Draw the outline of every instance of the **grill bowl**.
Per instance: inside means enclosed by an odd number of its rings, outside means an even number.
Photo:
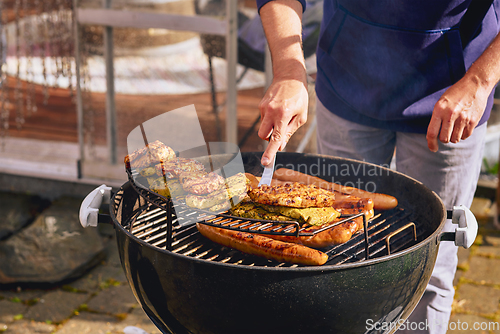
[[[127,182],[113,197],[109,208],[116,232],[118,247],[123,268],[135,297],[147,314],[163,333],[185,333],[351,333],[376,332],[374,324],[394,324],[407,318],[423,294],[434,266],[442,228],[446,218],[446,211],[439,197],[419,182],[404,175],[381,167],[354,160],[292,153],[280,153],[277,158],[277,168],[285,167],[317,175],[335,183],[376,186],[375,191],[392,195],[398,198],[399,206],[412,212],[419,234],[419,243],[395,253],[359,262],[315,267],[246,265],[209,261],[179,254],[153,246],[130,233],[123,225],[140,207],[143,199]],[[261,153],[242,153],[245,170],[255,174],[263,169],[259,165]],[[395,327],[378,332],[394,332]],[[329,171],[336,169],[335,180]]]

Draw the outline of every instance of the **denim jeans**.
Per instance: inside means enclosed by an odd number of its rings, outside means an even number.
[[[394,157],[396,170],[418,180],[438,194],[447,209],[451,209],[456,205],[463,205],[470,207],[473,199],[481,167],[486,131],[486,124],[477,127],[470,137],[455,144],[451,143],[445,144],[439,142],[439,152],[431,152],[428,148],[425,134],[404,133],[369,127],[348,121],[329,112],[318,99],[316,108],[318,153],[360,160],[381,165],[389,166]],[[450,316],[454,294],[453,281],[457,264],[457,248],[453,242],[442,242],[439,247],[436,264],[424,295],[408,319],[412,326],[422,323],[428,324],[423,331],[401,330],[397,333],[446,333]],[[443,231],[454,231],[451,221],[447,221]]]

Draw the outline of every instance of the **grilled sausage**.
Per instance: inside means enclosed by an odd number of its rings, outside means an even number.
[[[200,223],[196,223],[198,230],[202,235],[215,242],[224,246],[236,249],[245,253],[255,255],[280,262],[284,262],[296,264],[311,265],[323,265],[328,259],[328,255],[318,250],[313,249],[300,245],[272,239],[265,236],[251,233],[236,231],[215,227]]]
[[[308,247],[317,248],[322,248],[344,243],[348,241],[355,233],[363,229],[363,217],[359,216],[312,236],[298,236],[268,235],[268,237],[278,240],[294,243],[301,244]],[[370,219],[374,214],[373,209],[365,209],[362,207],[352,209],[348,208],[343,209],[342,215],[352,215],[364,212],[367,219]],[[302,225],[306,228],[300,232],[303,233],[311,233],[325,226],[320,226]],[[347,217],[339,217],[333,221],[333,223],[342,221]]]
[[[347,242],[357,231],[363,230],[363,217],[360,216],[322,232],[317,233],[313,236],[302,236],[298,237],[292,236],[288,236],[270,235],[269,237],[284,241],[296,243],[315,248],[322,248]],[[335,201],[332,206],[344,216],[333,220],[336,222],[346,219],[346,216],[364,213],[367,220],[373,217],[374,213],[373,209],[374,205],[372,200],[368,198],[361,198],[351,195],[346,195],[341,193],[335,192]],[[323,228],[323,226],[307,226],[301,233],[311,233],[319,229]]]
[[[287,235],[265,235],[270,238],[281,241],[306,246],[304,247],[322,248],[344,243],[350,240],[353,234],[357,232],[361,224],[362,227],[362,217],[360,225],[358,221],[359,217],[331,228],[312,236],[301,236],[299,237]],[[302,233],[312,232],[321,228],[320,226],[310,226],[301,232]]]
[[[362,198],[355,196],[351,195],[347,195],[336,191],[334,191],[335,195],[335,200],[332,206],[337,210],[343,215],[352,215],[357,214],[363,212],[368,212],[374,209],[374,204],[372,198]]]
[[[257,188],[260,181],[257,177],[252,174],[248,173],[245,173],[245,175],[247,179],[248,183],[251,188]]]
[[[357,231],[363,230],[363,217],[358,217],[312,236],[305,236],[297,237],[293,236],[267,235],[267,237],[282,241],[301,244],[310,247],[317,248],[321,248],[343,243],[348,241]],[[369,198],[362,198],[334,191],[335,199],[332,206],[344,216],[353,215],[364,212],[367,220],[374,216],[374,202]],[[251,187],[257,187],[260,178],[247,173],[246,174]],[[303,225],[307,228],[301,233],[308,232],[313,232],[323,227]],[[276,185],[289,183],[295,181],[286,181],[273,179],[271,183]],[[346,218],[344,217],[334,220],[337,222]]]
[[[394,197],[386,194],[378,193],[370,193],[370,192],[351,187],[342,187],[342,191],[346,194],[350,194],[362,198],[366,199],[370,199],[373,201],[374,209],[379,210],[389,210],[395,208],[398,204],[398,200]]]
[[[374,209],[379,210],[386,210],[391,209],[397,206],[398,202],[396,198],[387,194],[374,193],[351,187],[347,187],[334,183],[329,182],[317,177],[309,175],[286,168],[280,168],[275,171],[274,176],[279,180],[297,182],[307,184],[313,184],[321,188],[342,193],[344,194],[351,195],[362,198],[369,198],[373,200]]]

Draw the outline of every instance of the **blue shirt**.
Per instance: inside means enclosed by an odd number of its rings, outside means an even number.
[[[479,31],[466,46],[462,46],[459,30],[459,24],[471,0],[325,0],[323,16],[317,52],[317,67],[316,94],[327,109],[339,116],[360,124],[397,131],[425,133],[435,104],[447,88],[459,80],[470,66],[477,59],[496,36],[499,28],[500,0],[495,0],[482,21]],[[479,124],[486,122],[489,117],[493,103],[493,91],[485,112]],[[259,8],[270,0],[257,0]]]

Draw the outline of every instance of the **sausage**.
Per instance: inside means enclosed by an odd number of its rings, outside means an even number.
[[[359,216],[350,220],[319,233],[312,236],[299,236],[299,237],[287,235],[265,235],[271,238],[287,242],[295,243],[314,248],[322,248],[344,243],[348,241],[355,233],[363,229],[363,217]],[[352,215],[364,212],[367,220],[374,216],[373,208],[370,208],[370,205],[364,206],[361,204],[353,208],[349,208],[339,209],[343,215]],[[306,225],[307,227],[300,233],[311,233],[325,226],[314,226]],[[346,217],[340,217],[332,221],[335,223],[346,219]],[[359,199],[359,203],[366,203],[365,199]]]
[[[322,248],[347,242],[356,232],[364,229],[362,217],[358,217],[322,232],[318,233],[313,236],[301,236],[301,237],[277,235],[264,235],[267,237],[277,240],[299,244],[309,247],[318,248]],[[335,201],[332,206],[344,216],[358,214],[364,212],[367,220],[374,216],[374,204],[372,198],[363,198],[334,191]],[[247,173],[247,177],[252,187],[257,187],[260,178]],[[302,180],[290,180],[286,181],[273,179],[271,184],[284,184],[294,182],[299,182]],[[313,232],[323,227],[321,226],[311,226],[307,225],[306,229],[301,232]],[[342,217],[334,220],[338,222],[346,218]],[[323,180],[324,183],[329,183]]]
[[[257,188],[260,180],[255,176],[254,175],[249,173],[245,173],[245,175],[248,181],[249,186],[253,188]]]
[[[344,243],[348,241],[357,231],[363,230],[363,217],[359,216],[350,220],[319,233],[312,236],[299,236],[299,237],[287,235],[265,235],[271,238],[287,242],[295,243],[314,248],[322,248]],[[341,213],[344,217],[336,218],[333,223],[346,219],[346,216],[364,213],[367,220],[373,217],[374,213],[372,200],[368,198],[363,199],[355,196],[342,194],[335,192],[335,202],[333,207]],[[311,233],[325,226],[312,226],[304,224],[305,229],[300,233]]]
[[[394,208],[399,204],[396,198],[390,195],[379,193],[370,193],[370,192],[351,187],[343,187],[343,191],[347,194],[351,194],[358,197],[372,199],[374,205],[374,209],[379,210],[389,210]]]
[[[374,209],[374,204],[372,198],[362,198],[355,196],[351,195],[347,195],[336,191],[334,191],[335,196],[335,200],[333,206],[337,210],[344,215],[352,215],[363,212],[367,212]]]
[[[270,238],[281,241],[306,246],[304,247],[323,248],[344,243],[350,240],[353,234],[357,232],[360,225],[358,221],[361,217],[361,227],[362,225],[362,216],[355,219],[336,226],[312,236],[299,236],[299,237],[287,235],[265,235]],[[312,232],[322,227],[320,226],[310,226],[300,232],[303,233]]]
[[[285,181],[289,181],[315,185],[322,188],[337,192],[362,198],[369,198],[373,200],[374,209],[379,210],[388,210],[397,206],[398,202],[396,198],[387,194],[373,193],[356,188],[343,186],[338,184],[329,182],[317,177],[309,175],[286,168],[280,168],[275,171],[274,175],[278,180]]]
[[[323,265],[328,259],[328,255],[318,250],[301,245],[272,239],[262,235],[220,228],[200,223],[196,223],[198,231],[207,238],[215,242],[224,246],[236,249],[245,253],[255,255],[280,262],[284,262],[296,264],[311,265]]]

